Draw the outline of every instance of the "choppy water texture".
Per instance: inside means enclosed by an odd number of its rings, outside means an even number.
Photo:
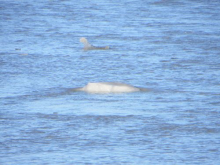
[[[177,1],[169,0],[148,0],[126,1],[100,0],[86,1],[64,0],[1,0],[0,7],[0,98],[0,164],[8,165],[17,164],[149,164],[208,164],[220,164],[220,45],[220,1],[196,0]],[[144,88],[149,88],[149,92],[144,92],[113,94],[90,94],[82,92],[74,92],[73,88],[85,86],[89,82],[121,82]],[[110,46],[110,50],[92,51],[82,51],[83,46],[79,41],[80,37],[85,37],[95,46]]]

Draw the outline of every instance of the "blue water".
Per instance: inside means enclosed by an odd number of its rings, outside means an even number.
[[[220,1],[197,0],[175,1],[171,0],[131,1],[96,0],[90,1],[56,0],[0,0],[0,145],[0,164],[6,165],[29,164],[148,164],[198,164],[216,165],[220,163],[220,38]],[[90,94],[83,92],[74,92],[73,88],[85,86],[89,82],[120,82],[148,89],[148,92],[142,92],[114,94]],[[83,51],[83,46],[79,41],[80,37],[86,37],[94,46],[110,46],[110,50]]]

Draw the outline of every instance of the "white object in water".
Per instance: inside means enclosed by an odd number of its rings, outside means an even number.
[[[135,87],[127,84],[115,82],[99,82],[95,83],[88,83],[85,87],[79,88],[77,88],[76,91],[82,91],[90,93],[118,93],[131,92],[146,91],[146,89],[142,88]]]
[[[97,47],[90,44],[86,38],[82,37],[81,39],[80,37],[80,42],[84,44],[84,48],[82,49],[87,50],[104,50],[109,49],[109,46],[101,47]]]

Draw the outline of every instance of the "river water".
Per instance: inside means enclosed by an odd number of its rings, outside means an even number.
[[[136,164],[199,164],[215,165],[220,163],[220,28],[220,1],[198,0],[175,1],[171,0],[132,0],[124,1],[102,0],[85,1],[63,0],[0,0],[0,112],[0,164],[6,165],[29,164]],[[115,94],[91,94],[83,92],[74,92],[73,88],[85,86],[89,82],[120,82],[149,89],[148,92],[123,93]],[[80,37],[86,37],[94,46],[110,46],[110,50],[103,50],[83,51],[83,46],[79,41]]]

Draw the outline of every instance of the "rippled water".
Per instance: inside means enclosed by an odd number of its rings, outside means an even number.
[[[42,0],[36,1],[30,0],[4,1],[0,2],[0,92],[0,164],[8,165],[15,164],[199,164],[220,164],[220,158],[220,61],[220,1],[174,1],[170,0],[134,1],[104,1]],[[149,89],[149,92],[112,94],[90,94],[82,92],[74,92],[73,88],[85,86],[89,82],[121,82]],[[111,50],[99,51],[82,51],[83,46],[79,41],[79,37],[86,37],[93,44],[97,46],[110,46]]]

